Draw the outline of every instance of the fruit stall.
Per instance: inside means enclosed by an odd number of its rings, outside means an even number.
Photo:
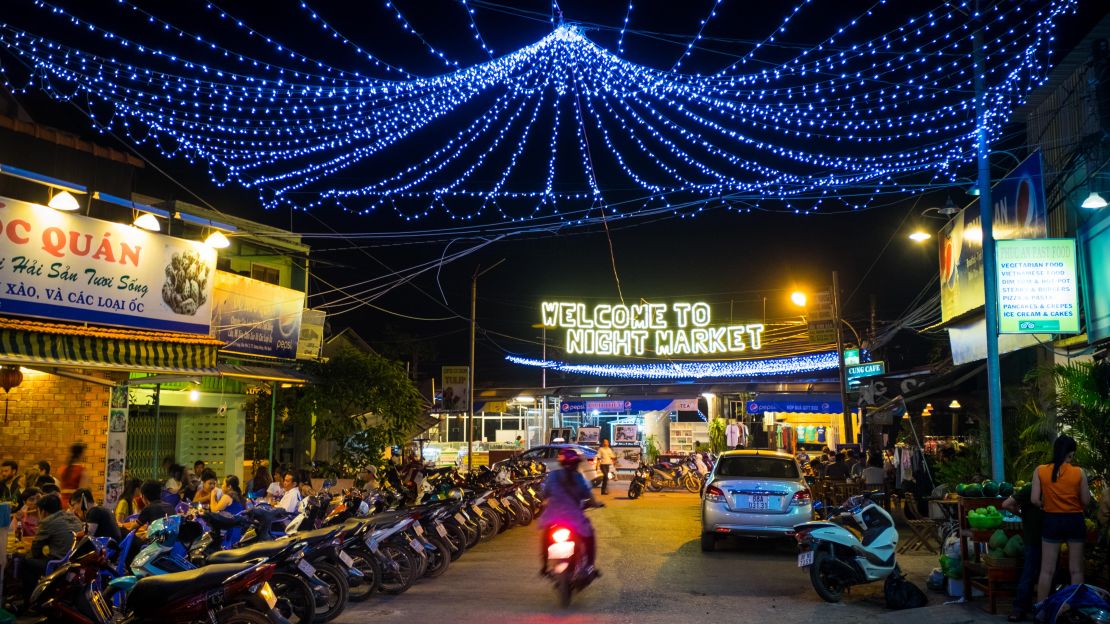
[[[978,484],[961,484],[957,487],[960,551],[962,566],[962,590],[965,601],[981,594],[986,600],[986,606],[991,613],[996,613],[999,600],[1011,596],[1021,571],[1021,555],[1024,549],[1021,519],[1000,509],[1004,500],[1014,493],[1015,485],[988,480]],[[1016,486],[1026,485],[1020,482]]]

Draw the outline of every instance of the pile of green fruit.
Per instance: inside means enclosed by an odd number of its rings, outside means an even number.
[[[1001,513],[996,507],[991,506],[970,510],[967,515],[968,524],[974,529],[991,529],[1001,526],[1003,521]]]
[[[1016,486],[1008,482],[996,482],[988,479],[980,483],[973,483],[969,484],[963,483],[957,485],[956,492],[959,496],[970,498],[983,498],[1008,497],[1014,493]]]
[[[1021,535],[1015,535],[1008,538],[1005,532],[1000,529],[993,533],[988,543],[992,553],[1001,553],[1006,557],[1014,558],[1021,557],[1024,553],[1024,543]]]

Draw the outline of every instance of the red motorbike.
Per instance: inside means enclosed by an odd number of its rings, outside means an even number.
[[[88,537],[83,537],[76,542],[65,563],[39,581],[28,606],[51,622],[71,622],[83,624],[179,623],[268,624],[277,598],[268,583],[276,567],[261,560],[238,564],[213,565],[183,572],[139,579],[129,593],[125,613],[115,613],[113,607],[101,592],[98,574],[113,567],[104,548]]]

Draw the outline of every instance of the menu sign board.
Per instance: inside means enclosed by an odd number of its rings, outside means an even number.
[[[207,334],[210,328],[216,252],[202,243],[153,233],[131,226],[58,211],[41,205],[0,197],[0,313],[134,328]]]
[[[232,273],[217,270],[214,295],[215,299],[214,334],[226,345],[221,349],[225,352],[290,359],[296,357],[305,296],[303,292],[278,286]]]
[[[1069,239],[998,240],[997,249],[999,332],[1016,334],[1039,333],[1076,334],[1080,331],[1078,298],[1079,292],[1076,268],[1076,254],[1074,241]]]

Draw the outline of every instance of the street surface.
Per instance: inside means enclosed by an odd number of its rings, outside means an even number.
[[[991,616],[975,606],[942,604],[950,598],[927,590],[930,607],[911,611],[892,612],[883,607],[881,583],[858,587],[839,605],[826,604],[815,595],[806,573],[797,567],[794,542],[726,541],[714,554],[699,551],[700,524],[698,495],[681,492],[646,493],[639,501],[626,499],[626,482],[621,482],[603,499],[608,507],[588,512],[599,536],[599,568],[604,575],[583,592],[575,594],[570,609],[559,610],[551,583],[539,576],[538,530],[535,525],[514,528],[469,551],[440,578],[420,581],[401,596],[377,595],[364,604],[351,603],[336,622],[470,623],[507,622],[585,624],[711,622],[819,623],[878,622],[953,624],[960,622],[1003,622],[1003,616]],[[937,565],[936,555],[898,556],[911,581],[924,589],[926,574]]]

